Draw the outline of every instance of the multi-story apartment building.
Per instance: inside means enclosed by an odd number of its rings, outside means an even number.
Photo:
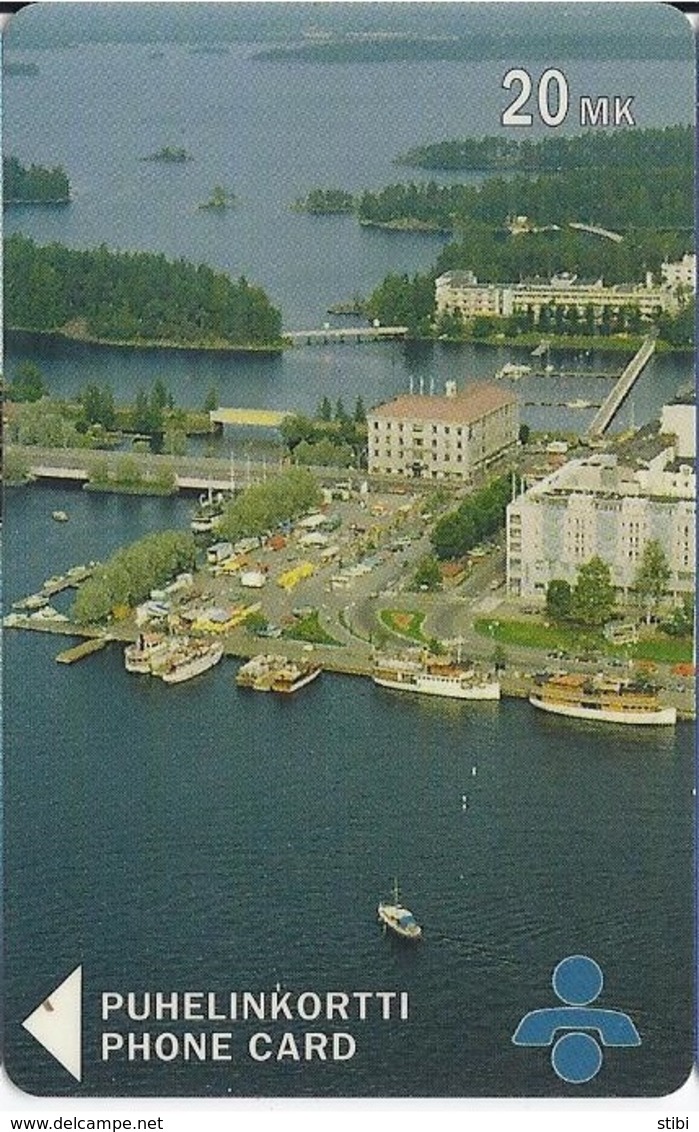
[[[677,285],[665,277],[662,286],[657,286],[649,275],[643,285],[628,285],[606,286],[601,279],[592,283],[578,281],[576,276],[563,273],[547,281],[535,281],[512,284],[482,284],[470,271],[448,271],[437,278],[435,285],[436,314],[461,314],[466,320],[478,315],[508,317],[514,313],[531,311],[536,322],[540,319],[542,308],[559,307],[568,309],[575,308],[581,317],[592,307],[596,321],[601,320],[605,308],[616,310],[623,308],[637,309],[644,320],[651,320],[660,312],[675,313],[681,305],[681,297]],[[675,278],[671,270],[680,266],[667,264],[670,275]]]
[[[575,583],[579,567],[597,555],[610,566],[614,585],[623,597],[633,586],[645,543],[656,539],[664,548],[672,571],[668,589],[674,600],[695,589],[695,517],[696,479],[692,466],[677,464],[673,447],[664,449],[643,468],[635,469],[620,464],[616,456],[603,454],[572,461],[532,486],[507,507],[507,584],[510,595],[543,599],[549,582],[555,578]]]
[[[685,254],[680,261],[663,263],[661,267],[661,276],[666,286],[675,289],[680,288],[688,293],[696,293],[696,254]]]
[[[499,455],[517,443],[519,430],[519,409],[516,397],[506,390],[488,385],[471,385],[458,392],[455,382],[447,382],[445,395],[402,395],[367,412],[368,436],[368,466],[371,473],[469,481],[474,472],[488,465]]]

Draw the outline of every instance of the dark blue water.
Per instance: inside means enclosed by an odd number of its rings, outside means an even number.
[[[345,1095],[539,1095],[576,1093],[553,1077],[546,1051],[517,1051],[509,1038],[524,1011],[551,1004],[550,974],[558,959],[573,952],[591,953],[606,971],[608,1004],[629,1010],[644,1039],[639,1051],[606,1050],[604,1071],[586,1094],[666,1094],[690,1069],[692,1041],[692,730],[685,724],[671,732],[607,731],[543,717],[523,702],[474,705],[407,701],[361,681],[327,675],[290,701],[244,694],[234,686],[235,662],[225,661],[203,679],[175,688],[126,676],[117,646],[69,668],[55,665],[56,638],[8,631],[5,644],[7,1063],[14,1080],[31,1091],[71,1093],[68,1077],[17,1024],[78,962],[84,962],[86,1025],[83,1093]],[[327,306],[371,289],[390,271],[419,271],[434,263],[442,237],[365,231],[347,217],[315,219],[291,212],[288,204],[314,186],[377,187],[403,175],[390,164],[398,151],[440,137],[495,132],[502,106],[501,74],[523,61],[514,50],[499,65],[268,66],[236,47],[226,55],[194,55],[174,45],[152,60],[149,46],[92,46],[21,53],[42,68],[38,79],[7,79],[4,106],[5,148],[25,161],[66,165],[76,197],[68,210],[10,210],[5,229],[74,245],[150,249],[205,262],[264,285],[290,328],[322,324]],[[255,1065],[243,1056],[230,1066],[105,1065],[95,1060],[97,994],[103,990],[272,990],[277,983],[289,990],[406,990],[411,996],[409,1023],[349,1022],[358,1054],[338,1065]],[[373,403],[414,385],[488,377],[518,353],[470,347],[380,345],[299,348],[274,358],[101,349],[10,335],[7,370],[27,358],[38,361],[55,392],[71,393],[90,381],[109,382],[123,400],[161,375],[181,404],[200,405],[214,383],[226,404],[313,409],[323,395]],[[75,562],[101,557],[148,530],[186,523],[189,506],[181,501],[104,497],[41,488],[8,491],[4,588],[9,602]],[[691,65],[643,63],[565,64],[574,93],[634,91],[641,125],[691,120]],[[647,420],[688,375],[685,362],[660,356],[649,365],[619,423]],[[411,951],[380,935],[374,909],[396,876],[425,930],[424,945]],[[520,383],[522,400],[596,399],[609,385],[580,376],[561,389]],[[522,415],[537,427],[584,428],[588,413],[529,408]],[[226,182],[239,196],[239,207],[221,217],[196,210],[217,182]],[[138,161],[164,144],[185,145],[196,159],[182,168]],[[241,1023],[235,1042],[243,1048],[252,1028]],[[54,508],[70,513],[66,525],[50,520]]]
[[[592,1094],[666,1093],[684,1080],[692,1057],[692,729],[615,731],[549,719],[520,701],[489,705],[422,702],[380,691],[367,681],[327,675],[290,701],[245,693],[234,686],[235,662],[228,660],[199,680],[176,688],[127,676],[116,645],[71,668],[54,664],[61,642],[51,636],[7,631],[5,647],[7,877],[8,1063],[12,1078],[25,1088],[69,1094],[66,1075],[14,1024],[80,960],[85,965],[85,1077],[80,1092],[323,1095],[474,1095],[575,1093],[554,1078],[543,1051],[521,1051],[509,1040],[523,1012],[551,1002],[550,974],[558,959],[575,951],[593,955],[606,971],[608,1004],[628,1010],[643,1036],[639,1051],[608,1050],[601,1078],[585,1088]],[[95,1056],[101,990],[273,990],[278,982],[286,990],[406,990],[411,998],[410,1022],[349,1022],[358,1050],[351,1062],[325,1065],[258,1065],[243,1056],[233,1065],[104,1065]],[[189,508],[178,501],[88,496],[72,491],[20,489],[8,492],[5,570],[8,602],[72,562],[98,556],[145,531],[184,522]],[[395,876],[425,929],[424,944],[411,950],[380,934],[374,907]],[[241,1049],[255,1030],[300,1030],[299,1023],[233,1024]],[[56,507],[70,513],[66,525],[50,520]]]

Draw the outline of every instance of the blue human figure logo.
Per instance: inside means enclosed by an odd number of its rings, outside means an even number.
[[[557,996],[565,1005],[531,1011],[522,1018],[512,1038],[514,1044],[522,1046],[552,1046],[551,1063],[556,1074],[564,1081],[574,1084],[583,1084],[593,1079],[602,1067],[603,1055],[600,1046],[627,1047],[640,1046],[641,1039],[634,1024],[628,1015],[620,1011],[589,1006],[601,993],[604,982],[603,972],[594,960],[586,956],[574,955],[560,961],[552,974],[552,986]],[[557,1030],[567,1031],[554,1042]],[[579,1031],[595,1031],[600,1042],[589,1033]]]

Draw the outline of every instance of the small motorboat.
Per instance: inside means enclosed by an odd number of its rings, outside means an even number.
[[[68,521],[68,515],[65,511],[61,510],[54,510],[52,513],[52,519],[58,522],[64,522]]]
[[[385,928],[402,938],[412,941],[418,941],[422,936],[422,929],[415,919],[411,911],[402,905],[400,901],[397,883],[395,880],[391,900],[380,902],[378,906],[378,918]]]

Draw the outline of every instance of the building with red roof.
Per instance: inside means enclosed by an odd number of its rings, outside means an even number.
[[[445,395],[417,394],[401,395],[367,412],[368,436],[368,465],[369,473],[469,481],[475,471],[480,470],[517,443],[519,427],[519,407],[517,399],[511,392],[493,385],[468,385],[459,392],[454,381],[447,382]]]

